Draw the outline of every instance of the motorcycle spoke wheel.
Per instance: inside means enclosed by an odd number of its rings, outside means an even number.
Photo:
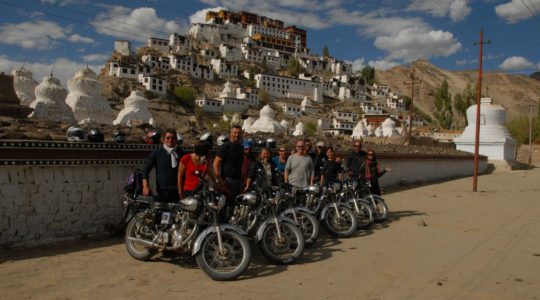
[[[136,215],[131,219],[126,227],[125,240],[125,245],[128,252],[134,259],[145,261],[152,257],[157,251],[146,246],[136,241],[129,240],[130,237],[145,240],[152,240],[154,234],[150,228],[144,224],[144,214],[141,213]]]
[[[281,234],[281,238],[279,237],[275,224],[269,225],[263,233],[263,237],[259,244],[259,246],[263,254],[270,260],[279,264],[288,264],[294,262],[303,253],[304,247],[304,238],[302,232],[294,224],[282,222],[279,226]]]
[[[304,212],[296,212],[297,216],[297,221],[299,224],[300,229],[303,234],[305,246],[309,246],[313,244],[316,240],[318,238],[320,227],[319,223],[316,218],[308,213]]]
[[[327,228],[329,232],[332,236],[341,238],[346,237],[350,237],[355,231],[357,227],[357,220],[356,216],[350,209],[343,207],[339,207],[338,209],[330,208],[327,213],[324,220]]]
[[[375,199],[375,206],[373,211],[374,213],[374,218],[375,222],[383,222],[387,220],[388,218],[388,211],[389,213],[388,207],[384,200],[380,199],[376,198],[378,199]]]
[[[229,231],[221,232],[223,247],[223,252],[220,253],[217,235],[215,232],[206,236],[201,245],[201,248],[197,255],[196,259],[199,266],[208,276],[215,280],[229,280],[237,277],[245,271],[249,265],[251,255],[251,251],[248,240],[243,236],[235,232]]]
[[[372,209],[366,204],[360,201],[357,201],[357,205],[358,209],[357,210],[353,203],[350,208],[355,212],[357,217],[358,229],[366,229],[372,226],[374,222],[374,218]]]

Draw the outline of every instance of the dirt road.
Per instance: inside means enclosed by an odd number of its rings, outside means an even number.
[[[158,258],[150,262],[140,262],[129,257],[120,238],[103,242],[86,242],[32,250],[0,252],[0,299],[136,299],[140,298],[197,299],[318,299],[540,299],[540,168],[529,171],[503,171],[479,177],[477,193],[471,192],[472,180],[468,178],[391,192],[385,196],[392,212],[389,222],[349,239],[334,240],[325,235],[311,248],[307,249],[300,263],[289,266],[270,266],[259,253],[255,253],[250,268],[239,280],[228,282],[214,282],[204,275],[192,259]]]

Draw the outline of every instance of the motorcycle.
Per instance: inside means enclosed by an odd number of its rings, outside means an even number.
[[[363,201],[363,198],[358,197],[355,191],[357,183],[351,180],[345,180],[343,183],[342,189],[339,195],[340,199],[341,197],[345,203],[347,203],[351,210],[355,212],[357,217],[358,229],[366,229],[372,226],[374,222],[373,212],[369,204]]]
[[[301,256],[304,250],[304,237],[299,228],[299,224],[290,218],[283,216],[278,216],[277,209],[281,202],[285,200],[282,191],[277,187],[269,187],[263,188],[259,183],[255,182],[251,191],[237,196],[235,200],[235,204],[229,223],[238,226],[254,238],[264,256],[274,263],[283,264],[288,264],[292,263]]]
[[[359,181],[354,181],[352,187],[356,194],[356,198],[370,206],[373,213],[374,222],[380,223],[386,221],[388,218],[389,210],[387,204],[381,196],[371,193],[370,186],[370,181],[361,180]]]
[[[225,206],[225,196],[216,191],[213,185],[196,173],[202,181],[197,191],[192,197],[185,198],[176,203],[157,202],[150,196],[139,196],[134,199],[127,197],[123,198],[126,209],[127,225],[125,233],[125,243],[128,253],[135,259],[144,261],[149,259],[161,250],[174,251],[182,253],[189,253],[196,258],[197,264],[209,277],[215,280],[229,280],[240,276],[249,266],[251,255],[251,250],[244,231],[233,225],[219,223],[219,211]]]
[[[279,205],[278,210],[281,216],[287,217],[294,220],[298,224],[301,231],[303,233],[305,246],[309,246],[313,244],[319,236],[320,226],[319,222],[315,216],[315,212],[311,210],[307,207],[298,205],[299,201],[298,198],[300,194],[308,192],[305,190],[297,191],[291,190],[283,184],[280,188],[283,192],[283,200]]]
[[[342,198],[339,197],[341,190],[341,185],[338,181],[325,186],[319,198],[320,200],[319,209],[321,209],[319,217],[327,229],[330,235],[341,238],[352,236],[358,227],[357,216],[349,207],[347,203],[341,202]]]

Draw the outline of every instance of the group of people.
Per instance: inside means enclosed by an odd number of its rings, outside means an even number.
[[[219,146],[213,162],[208,159],[208,154],[212,147],[211,136],[207,139],[201,139],[192,153],[185,154],[177,144],[177,135],[175,129],[166,129],[162,145],[148,156],[143,169],[143,195],[152,195],[149,182],[149,174],[155,167],[156,175],[157,201],[168,202],[175,202],[194,193],[202,177],[208,176],[210,180],[223,189],[229,197],[234,197],[240,193],[248,191],[257,179],[261,185],[274,186],[284,183],[290,185],[292,189],[302,189],[316,183],[325,184],[342,181],[345,174],[354,180],[365,180],[370,182],[372,193],[380,194],[378,178],[391,169],[380,169],[374,150],[362,151],[362,141],[356,139],[353,143],[353,150],[343,163],[341,158],[336,156],[333,146],[328,147],[322,142],[316,143],[316,149],[311,151],[311,142],[303,139],[297,140],[290,156],[287,147],[279,147],[279,151],[277,156],[272,157],[270,149],[266,148],[259,149],[258,158],[253,157],[253,143],[249,140],[244,140],[241,126],[233,126],[230,131],[228,140]]]

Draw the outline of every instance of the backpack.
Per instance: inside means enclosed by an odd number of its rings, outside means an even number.
[[[127,184],[124,188],[125,192],[129,194],[134,200],[137,196],[142,194],[143,187],[142,180],[142,172],[140,169],[136,169],[128,176],[127,180]]]

